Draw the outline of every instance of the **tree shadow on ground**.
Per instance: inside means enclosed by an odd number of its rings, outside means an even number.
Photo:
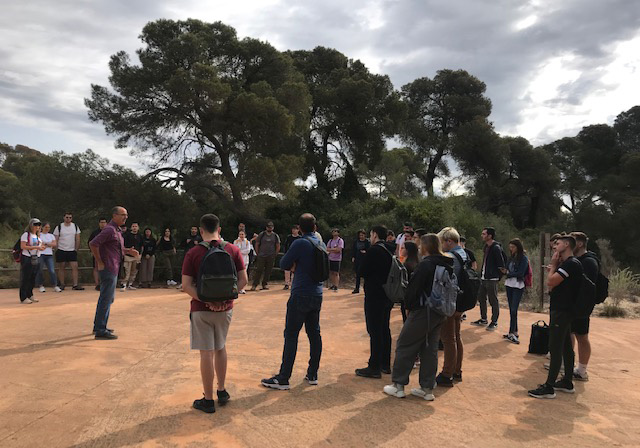
[[[518,423],[510,426],[504,431],[504,437],[519,442],[540,440],[559,435],[569,434],[573,432],[576,420],[583,418],[589,414],[590,408],[581,403],[577,403],[577,395],[585,388],[581,385],[577,386],[575,394],[569,394],[557,391],[555,399],[537,399],[527,395],[527,390],[535,388],[539,384],[546,381],[547,372],[543,367],[543,361],[547,358],[532,359],[529,354],[524,356],[532,361],[528,367],[514,372],[515,377],[509,382],[521,386],[521,390],[513,393],[514,397],[520,398],[525,401],[525,406],[514,415]]]
[[[94,338],[92,334],[87,335],[83,334],[84,335],[79,335],[31,344],[26,346],[6,349],[0,349],[0,357],[10,356],[27,353],[32,353],[72,345],[77,342],[93,340]]]
[[[374,401],[350,411],[352,416],[341,421],[331,432],[326,439],[313,445],[312,448],[317,448],[329,446],[343,446],[347,447],[364,446],[379,446],[393,439],[405,431],[408,424],[429,418],[434,413],[433,404],[420,398],[411,396],[401,399],[383,395],[379,400]]]
[[[72,448],[121,447],[140,444],[153,439],[173,437],[187,437],[211,431],[213,427],[221,427],[232,422],[233,418],[243,414],[249,410],[270,399],[270,393],[266,390],[257,394],[232,400],[224,407],[216,406],[216,413],[208,414],[192,409],[173,414],[155,417],[140,423],[132,427],[105,434],[72,446]]]
[[[505,340],[501,339],[497,341],[492,343],[479,345],[475,347],[473,351],[469,354],[468,359],[475,360],[493,359],[502,357],[510,352],[510,347],[514,345]],[[465,352],[465,357],[467,356]]]

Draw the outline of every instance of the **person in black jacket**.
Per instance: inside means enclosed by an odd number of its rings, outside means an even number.
[[[502,275],[502,271],[505,267],[505,262],[500,244],[495,241],[496,233],[494,227],[487,227],[483,229],[481,236],[485,244],[483,251],[484,254],[481,272],[481,285],[479,289],[478,298],[481,315],[480,319],[471,323],[473,325],[482,326],[487,325],[486,330],[493,331],[497,329],[497,323],[499,315],[499,304],[497,296],[498,287],[498,283]],[[492,309],[491,323],[487,319],[487,296]]]
[[[139,279],[141,288],[151,288],[151,284],[153,280],[153,275],[155,264],[156,241],[153,236],[151,228],[148,227],[144,229],[142,243],[142,245],[140,275]]]
[[[293,243],[293,242],[302,237],[300,233],[300,227],[297,223],[291,227],[291,234],[287,236],[284,246],[284,253],[286,254],[289,249]],[[290,270],[284,270],[284,276],[285,284],[283,288],[284,290],[288,290],[292,284],[293,276],[293,272]]]
[[[384,292],[383,285],[386,281],[391,267],[392,255],[395,250],[395,243],[386,243],[387,233],[387,228],[383,226],[374,226],[370,233],[371,246],[367,252],[360,268],[360,272],[364,280],[364,287],[365,295],[364,306],[366,326],[370,339],[370,356],[367,368],[356,369],[356,375],[369,378],[381,378],[381,373],[390,373],[391,335],[389,326],[390,312],[393,305]]]
[[[360,292],[360,288],[361,272],[360,273],[361,266],[367,252],[371,245],[370,241],[366,238],[366,234],[364,230],[359,230],[357,236],[356,240],[354,242],[352,250],[353,255],[352,258],[352,262],[356,278],[356,282],[354,290],[353,289],[352,294],[357,294]]]
[[[132,290],[137,289],[134,285],[138,270],[138,266],[141,261],[140,255],[134,256],[124,254],[124,268],[125,274],[121,286],[121,291]],[[135,222],[131,224],[130,231],[124,234],[124,247],[127,249],[134,249],[139,253],[142,251],[142,236],[139,231],[139,224]]]
[[[434,277],[437,266],[443,266],[452,276],[454,259],[444,254],[439,237],[431,233],[421,237],[421,251],[424,257],[414,272],[409,282],[405,296],[406,304],[409,314],[398,338],[392,376],[393,383],[384,387],[384,393],[400,398],[405,397],[404,388],[409,382],[409,377],[414,365],[415,358],[419,353],[421,361],[419,375],[420,388],[412,389],[411,394],[422,398],[428,401],[434,401],[433,389],[438,365],[438,343],[440,336],[440,330],[445,319],[444,316],[432,310],[425,304],[423,299],[431,294]]]

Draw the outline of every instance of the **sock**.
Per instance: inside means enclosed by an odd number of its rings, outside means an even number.
[[[577,372],[582,375],[586,374],[587,370],[587,366],[586,364],[578,363]]]

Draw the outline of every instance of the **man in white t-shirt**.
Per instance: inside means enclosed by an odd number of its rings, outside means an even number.
[[[73,290],[84,290],[84,288],[78,284],[78,271],[77,252],[80,242],[80,229],[76,224],[72,222],[73,217],[72,213],[68,212],[64,214],[64,222],[57,226],[53,233],[56,238],[57,245],[56,258],[59,286],[63,291],[65,287],[65,266],[70,264],[72,272]]]

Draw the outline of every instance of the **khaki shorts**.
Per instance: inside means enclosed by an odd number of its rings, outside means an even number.
[[[191,323],[190,328],[191,350],[220,350],[224,348],[226,343],[226,339],[232,316],[233,310],[223,312],[197,311],[189,313]]]

